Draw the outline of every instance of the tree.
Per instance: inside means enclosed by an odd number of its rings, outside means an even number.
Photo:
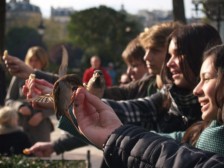
[[[184,0],[173,0],[173,16],[175,21],[179,21],[183,23],[186,23],[185,10],[184,4]]]
[[[74,45],[79,47],[84,50],[83,63],[89,63],[89,57],[94,54],[98,54],[102,58],[102,62],[110,62],[108,61],[117,62],[121,62],[121,54],[128,42],[138,34],[140,33],[141,24],[133,20],[129,20],[124,12],[119,12],[107,7],[103,6],[99,6],[98,8],[92,8],[74,13],[71,17],[71,20],[68,26],[69,36],[71,41]],[[84,65],[87,66],[87,64]]]
[[[0,29],[0,59],[2,58],[1,55],[2,56],[4,48],[4,42],[5,26],[5,22],[6,2],[5,0],[1,0],[0,3],[0,22],[1,20]],[[1,63],[1,59],[0,62],[0,87],[1,91],[0,98],[0,104],[1,106],[4,105],[4,101],[6,93],[6,78],[5,69]]]
[[[31,47],[36,45],[40,46],[45,47],[43,43],[42,42],[41,37],[35,29],[27,27],[16,27],[9,30],[9,31],[6,36],[6,47],[10,54],[14,55],[22,59],[23,60],[26,54],[27,50]]]
[[[1,52],[0,56],[1,56],[4,49],[4,41],[5,25],[5,21],[6,5],[6,0],[1,0],[0,3],[0,22],[1,20],[0,29],[0,54]]]

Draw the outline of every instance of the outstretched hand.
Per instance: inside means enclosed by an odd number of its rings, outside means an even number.
[[[50,94],[52,92],[53,88],[53,84],[50,83],[45,80],[41,79],[37,79],[35,78],[33,79],[28,79],[26,80],[24,85],[23,86],[23,93],[26,97],[31,103],[33,108],[38,109],[54,109],[54,105],[53,102],[45,103],[47,102],[39,101],[34,101],[39,97],[40,99],[42,95],[45,95],[46,98],[46,94]]]
[[[7,68],[10,73],[11,74],[23,79],[27,79],[28,78],[30,74],[34,72],[34,69],[33,69],[29,66],[25,64],[25,62],[16,57],[8,55],[6,56],[8,57],[3,57],[3,59]]]
[[[54,152],[53,143],[51,142],[38,142],[36,143],[31,147],[28,149],[26,150],[28,150],[30,154],[34,154],[35,156],[42,157],[48,157]]]
[[[76,117],[79,127],[80,131],[93,143],[100,148],[102,148],[108,137],[114,130],[122,125],[121,121],[119,119],[111,107],[107,105],[103,102],[97,97],[89,93],[88,92],[85,88],[78,88],[75,94],[74,113]]]
[[[39,79],[33,78],[35,79],[27,79],[23,87],[23,93],[27,98],[28,99],[34,98],[34,97],[46,94],[50,94],[52,92],[53,88],[53,84],[50,83],[43,79]]]

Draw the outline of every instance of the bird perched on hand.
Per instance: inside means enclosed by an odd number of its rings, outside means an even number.
[[[66,114],[68,113],[68,109],[73,105],[74,101],[72,98],[73,93],[78,87],[83,86],[82,83],[82,82],[79,76],[75,74],[67,74],[57,80],[54,85],[53,91],[54,107],[56,115],[56,116],[58,119],[63,115],[67,116],[71,114]]]
[[[44,103],[46,104],[53,103],[53,104],[57,119],[58,119],[63,115],[71,122],[77,130],[77,126],[74,124],[73,119],[70,113],[69,112],[69,108],[73,105],[74,101],[72,98],[73,92],[76,89],[81,86],[83,86],[82,82],[79,76],[75,74],[67,74],[68,58],[68,53],[65,47],[63,45],[62,48],[62,59],[58,74],[59,74],[59,78],[54,84],[52,93],[34,98],[33,102],[34,101],[40,103]]]
[[[93,75],[90,80],[89,80],[87,85],[84,85],[89,92],[94,95],[100,98],[104,97],[103,96],[106,85],[105,80],[103,74],[101,70],[95,70],[93,74]]]
[[[63,45],[62,50],[62,59],[61,64],[59,68],[59,78],[54,84],[53,91],[54,107],[56,115],[56,116],[59,120],[60,116],[65,115],[72,123],[73,121],[71,115],[68,110],[69,110],[70,106],[73,104],[74,100],[72,100],[73,91],[77,89],[78,87],[83,86],[81,80],[78,75],[74,74],[67,74],[68,60],[68,53],[65,47]]]
[[[64,116],[72,123],[74,127],[78,130],[78,129],[73,120],[73,114],[69,113],[69,108],[74,104],[75,104],[73,97],[73,93],[78,87],[83,86],[81,79],[78,75],[74,74],[67,74],[68,59],[68,55],[67,51],[63,45],[62,50],[62,60],[61,64],[59,68],[59,78],[54,84],[52,93],[47,95],[41,96],[37,99],[35,101],[47,103],[53,103],[55,112],[58,119],[62,116]],[[103,96],[104,90],[106,86],[102,71],[100,70],[95,70],[93,75],[86,86],[85,86],[88,91],[93,94],[99,97],[100,98]]]

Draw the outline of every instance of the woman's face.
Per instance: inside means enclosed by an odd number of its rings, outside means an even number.
[[[145,60],[149,75],[150,74],[156,75],[160,74],[162,67],[163,64],[165,59],[166,53],[166,47],[158,49],[153,48],[151,47],[152,48],[147,48],[145,53],[144,60]]]
[[[127,72],[126,72],[133,82],[134,81],[140,79],[147,73],[148,73],[147,67],[146,66],[144,62],[140,60],[133,60],[132,62],[127,64]]]
[[[42,67],[42,64],[39,59],[35,56],[34,56],[30,58],[29,62],[29,66],[30,66],[34,69],[42,69],[43,65]]]
[[[186,80],[181,69],[180,65],[180,61],[179,56],[177,52],[177,48],[176,41],[175,39],[172,39],[169,45],[168,52],[170,56],[170,57],[166,65],[169,69],[170,73],[172,74],[172,78],[175,85],[181,88],[192,89],[192,84]],[[186,67],[188,72],[189,77],[193,79],[194,77],[194,76],[193,72],[189,66]],[[184,55],[183,57],[183,61],[185,61],[184,59]]]
[[[218,108],[215,102],[215,87],[217,79],[217,74],[215,69],[214,66],[212,57],[208,57],[203,63],[201,68],[200,75],[200,81],[193,91],[194,95],[198,96],[198,100],[201,106],[202,118],[203,120],[208,121],[214,120],[217,118],[217,114]]]

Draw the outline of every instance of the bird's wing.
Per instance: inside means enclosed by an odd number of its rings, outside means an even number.
[[[62,46],[62,57],[61,64],[59,68],[59,72],[57,73],[59,73],[59,77],[61,77],[67,74],[68,60],[68,52],[66,48],[64,47],[66,46]]]
[[[68,110],[70,102],[71,102],[71,98],[72,94],[70,86],[68,82],[64,81],[59,81],[58,83],[58,87],[59,87],[55,93],[54,94],[55,98],[54,96],[55,104],[54,102],[55,108],[55,112],[58,119],[61,115],[62,115]]]
[[[51,94],[45,94],[47,95],[43,95],[30,99],[32,101],[42,103],[47,103],[45,104],[50,103],[54,103],[54,100]]]

